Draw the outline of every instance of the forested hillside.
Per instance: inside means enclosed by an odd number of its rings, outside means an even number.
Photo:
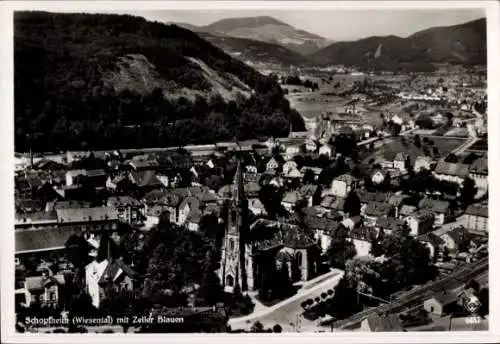
[[[302,130],[304,125],[300,115],[290,108],[276,80],[266,77],[220,50],[190,31],[171,25],[149,22],[141,18],[121,15],[59,14],[40,12],[20,12],[15,14],[15,151],[26,151],[31,146],[38,151],[54,151],[66,149],[103,149],[183,145],[189,143],[206,143],[218,140],[244,139],[257,137],[286,135],[291,121],[295,130]]]

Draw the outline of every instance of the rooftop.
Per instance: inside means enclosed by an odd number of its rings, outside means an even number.
[[[80,229],[76,227],[50,227],[46,228],[25,230],[15,230],[15,250],[16,254],[23,253],[42,251],[61,249],[63,249],[69,237],[74,234],[79,234]]]
[[[71,223],[93,221],[112,221],[118,219],[118,215],[117,210],[113,207],[93,207],[91,208],[78,208],[58,209],[56,210],[58,222],[61,223]]]

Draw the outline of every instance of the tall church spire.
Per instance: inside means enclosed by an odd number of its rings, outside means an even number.
[[[241,165],[241,161],[238,157],[236,171],[233,182],[233,188],[232,193],[233,197],[233,201],[237,203],[241,202],[244,198],[243,174]]]

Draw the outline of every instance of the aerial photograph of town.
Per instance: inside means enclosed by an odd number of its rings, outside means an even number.
[[[199,10],[71,11],[17,11],[13,13],[15,194],[15,233],[14,271],[15,332],[19,334],[44,333],[287,333],[489,331],[488,126],[486,10],[451,7],[447,9],[302,11],[296,9],[204,11]]]

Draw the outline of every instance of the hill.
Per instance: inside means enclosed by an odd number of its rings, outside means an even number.
[[[15,103],[15,151],[26,151],[30,146],[39,151],[54,151],[62,149],[103,149],[172,146],[194,143],[207,143],[219,140],[243,139],[264,136],[281,136],[287,133],[290,123],[299,130],[305,127],[299,113],[291,109],[276,80],[262,75],[240,61],[234,59],[193,32],[171,25],[149,22],[142,18],[123,15],[77,14],[60,14],[40,12],[16,12],[14,41]]]
[[[255,40],[225,36],[215,35],[203,32],[197,33],[203,38],[232,56],[244,61],[250,61],[254,63],[265,63],[280,64],[284,66],[300,66],[310,64],[310,60],[306,57],[296,52],[279,45]]]
[[[321,65],[340,64],[369,69],[403,70],[412,71],[428,71],[434,69],[433,64],[438,63],[463,64],[468,65],[486,64],[486,19],[480,19],[468,23],[447,27],[438,27],[418,32],[406,38],[394,36],[376,37],[371,37],[352,42],[337,42],[309,56],[314,62]]]
[[[211,24],[204,26],[196,26],[185,23],[178,23],[178,25],[196,32],[205,32],[216,36],[240,38],[279,45],[302,55],[306,55],[315,52],[331,43],[331,41],[320,36],[303,30],[297,29],[288,24],[268,16],[260,16],[256,17],[230,18],[220,20]]]

